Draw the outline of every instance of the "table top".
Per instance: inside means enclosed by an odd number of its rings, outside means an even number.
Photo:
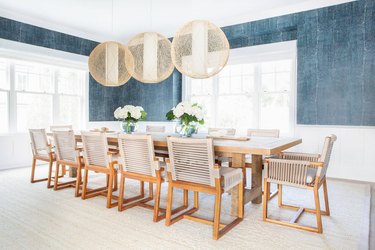
[[[296,138],[282,137],[278,138],[266,137],[251,137],[249,140],[245,141],[222,139],[213,138],[214,148],[215,152],[234,153],[245,154],[270,155],[276,154],[282,151],[302,143],[302,138]],[[173,136],[176,137],[180,137],[180,135],[173,133],[144,133],[138,132],[135,134],[147,134],[151,135],[154,141],[154,146],[167,148],[167,137]],[[118,132],[114,133],[107,133],[107,137],[109,142],[113,143],[117,143],[117,138]],[[206,138],[208,134],[194,134],[191,138]],[[80,132],[75,130],[76,138],[80,140]],[[52,135],[52,133],[47,133],[48,135]]]

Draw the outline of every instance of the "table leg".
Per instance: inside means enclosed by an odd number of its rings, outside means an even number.
[[[69,177],[75,178],[76,176],[77,178],[77,169],[75,168],[69,167]]]
[[[246,182],[246,176],[245,159],[245,155],[241,154],[233,154],[231,155],[232,161],[232,167],[237,168],[242,168],[244,175],[243,180],[244,178],[244,185]],[[235,217],[237,216],[238,212],[238,189],[239,188],[235,187],[230,191],[231,193],[231,215]]]
[[[254,190],[254,197],[251,201],[256,204],[258,204],[262,203],[262,166],[263,160],[262,155],[252,155],[252,176],[251,189]]]

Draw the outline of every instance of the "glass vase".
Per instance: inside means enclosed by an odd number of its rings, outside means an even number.
[[[194,126],[189,124],[185,125],[185,124],[181,126],[180,134],[184,137],[193,137],[191,136],[197,132],[196,126]]]
[[[120,123],[122,131],[127,134],[130,134],[136,131],[137,127],[137,124],[134,122],[129,122],[123,121]]]

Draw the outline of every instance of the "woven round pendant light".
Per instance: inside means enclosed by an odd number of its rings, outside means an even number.
[[[141,82],[146,83],[155,83],[160,82],[164,80],[170,76],[173,71],[174,67],[171,58],[171,42],[164,36],[159,33],[153,32],[144,32],[137,35],[130,39],[128,43],[128,47],[132,54],[134,59],[134,71],[132,75],[135,79]]]
[[[109,86],[113,87],[120,86],[126,83],[131,77],[132,73],[134,69],[134,60],[132,55],[128,48],[124,45],[117,42],[112,41],[108,41],[100,44],[91,52],[88,63],[90,72],[94,79],[101,84],[105,86]]]
[[[171,52],[172,60],[175,66],[181,73],[193,78],[201,79],[210,77],[220,72],[227,63],[230,49],[227,38],[222,30],[210,22],[203,20],[195,20],[188,23],[176,32],[172,42],[172,48]]]

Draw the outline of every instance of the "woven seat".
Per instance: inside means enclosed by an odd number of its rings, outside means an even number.
[[[77,144],[74,133],[72,130],[65,131],[61,130],[62,131],[55,130],[53,133],[53,139],[55,147],[57,157],[55,175],[54,190],[57,190],[65,188],[71,187],[75,188],[75,195],[76,197],[80,196],[80,185],[82,181],[81,169],[84,164],[81,154],[82,149],[77,148]],[[77,173],[76,180],[62,183],[59,183],[59,171],[60,165],[64,171],[66,165],[71,168],[76,169]]]
[[[165,209],[161,208],[160,207],[161,186],[165,179],[165,168],[161,167],[166,165],[160,161],[155,155],[153,141],[151,135],[138,135],[120,134],[118,137],[118,143],[120,150],[120,156],[119,160],[120,164],[120,171],[121,175],[120,188],[118,207],[119,212],[135,206],[141,206],[146,208],[153,209],[153,221],[156,222],[165,218]],[[140,194],[134,197],[124,199],[125,187],[125,179],[132,179],[140,181]],[[145,198],[144,189],[144,182],[149,182],[149,196]],[[154,205],[146,204],[154,199]],[[156,190],[154,196],[153,185],[156,184]],[[185,207],[177,209],[179,211]]]
[[[47,188],[52,188],[51,182],[53,181],[52,174],[53,163],[56,161],[56,156],[52,149],[51,143],[49,144],[45,130],[46,129],[29,129],[29,132],[33,157],[31,175],[31,183],[43,181],[47,181]],[[48,178],[36,179],[34,178],[35,174],[37,160],[48,162],[49,166],[48,171]]]
[[[99,195],[103,195],[107,197],[107,202],[106,207],[109,208],[119,205],[117,201],[112,203],[112,199],[116,199],[119,198],[112,193],[117,190],[117,171],[114,165],[118,162],[112,158],[115,153],[108,150],[108,145],[107,138],[105,133],[97,132],[86,132],[82,131],[81,136],[83,144],[83,154],[85,163],[84,170],[84,177],[82,191],[82,199],[92,198]],[[93,171],[99,173],[105,174],[107,179],[106,186],[100,188],[88,190],[87,188],[88,182],[88,175],[89,171]]]
[[[280,224],[292,227],[319,233],[323,233],[321,215],[330,215],[326,178],[326,173],[329,163],[332,151],[333,145],[337,138],[334,134],[326,137],[324,143],[322,155],[316,154],[294,153],[286,152],[282,153],[280,159],[266,159],[265,164],[264,189],[264,203],[263,220],[269,222]],[[293,186],[299,188],[313,190],[315,202],[315,209],[292,206],[283,204],[282,199],[282,186],[284,185]],[[280,208],[288,208],[298,210],[297,214],[293,218],[290,222],[279,221],[279,220],[269,218],[267,210],[270,183],[276,183],[278,186],[278,203]],[[316,214],[317,227],[304,226],[297,224],[297,222],[301,215],[304,211]],[[321,186],[323,187],[325,206],[326,211],[321,211],[318,191]]]
[[[167,206],[166,225],[169,226],[178,221],[184,218],[211,225],[213,225],[213,239],[217,240],[236,225],[243,219],[243,175],[241,169],[222,168],[218,165],[215,165],[213,143],[213,139],[195,139],[167,137],[168,149],[171,158],[167,160],[168,180],[168,197]],[[234,221],[227,225],[220,223],[221,199],[223,193],[233,187],[237,187],[239,192],[238,205],[238,216]],[[194,207],[173,218],[172,219],[173,188],[182,188],[186,194],[184,200],[187,206],[187,194],[188,190],[194,191]],[[212,221],[197,217],[193,215],[199,209],[199,192],[214,194],[216,198],[215,199],[214,220]]]

